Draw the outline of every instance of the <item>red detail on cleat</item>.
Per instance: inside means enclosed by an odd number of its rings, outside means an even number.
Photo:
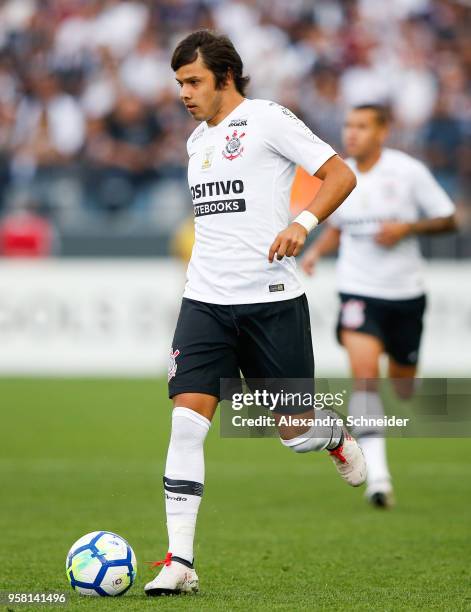
[[[343,454],[342,453],[343,449],[343,445],[333,450],[329,451],[329,454],[338,458],[342,463],[346,463],[347,461]]]
[[[151,568],[156,567],[162,565],[169,566],[171,563],[172,557],[172,553],[168,552],[166,555],[165,559],[154,562],[145,562],[149,564]]]

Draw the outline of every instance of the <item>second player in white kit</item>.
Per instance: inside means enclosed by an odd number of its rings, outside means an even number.
[[[423,260],[417,234],[411,232],[390,249],[376,240],[384,223],[399,223],[412,224],[423,218],[446,218],[454,213],[454,205],[422,162],[401,151],[384,148],[379,159],[368,172],[359,172],[355,158],[345,160],[357,176],[357,187],[345,203],[330,216],[328,223],[341,231],[339,256],[337,263],[337,286],[340,292],[396,300],[409,299],[424,294]]]
[[[366,105],[352,110],[347,117],[343,135],[345,147],[350,156],[346,161],[357,177],[357,188],[331,216],[325,231],[304,256],[303,265],[305,271],[311,275],[315,264],[321,256],[339,249],[336,278],[341,304],[337,329],[338,339],[348,352],[355,388],[349,403],[349,413],[356,417],[364,415],[381,417],[384,413],[376,382],[380,375],[380,357],[385,352],[388,358],[389,377],[399,397],[408,397],[413,393],[426,302],[422,258],[418,238],[419,234],[433,234],[454,229],[454,205],[423,163],[400,151],[382,146],[388,134],[387,110],[380,106]],[[390,507],[393,501],[391,478],[386,459],[385,441],[380,428],[363,427],[353,430],[362,446],[368,466],[367,497],[376,507]]]

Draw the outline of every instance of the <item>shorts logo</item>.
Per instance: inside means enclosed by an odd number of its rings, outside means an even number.
[[[169,363],[168,370],[168,382],[174,377],[175,377],[177,371],[177,367],[176,358],[180,355],[180,351],[177,349],[174,351],[172,346],[170,353]]]
[[[357,329],[363,325],[365,321],[365,309],[366,305],[363,300],[350,299],[342,305],[341,312],[341,323],[343,327],[350,329]]]
[[[231,136],[226,136],[226,140],[227,142],[225,148],[222,153],[225,159],[229,160],[233,160],[242,155],[244,148],[241,139],[245,136],[245,132],[239,135],[236,129]]]

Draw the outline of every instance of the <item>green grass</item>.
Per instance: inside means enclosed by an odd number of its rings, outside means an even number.
[[[196,556],[201,593],[194,597],[150,599],[143,595],[142,585],[153,575],[144,562],[162,558],[167,548],[161,480],[169,429],[169,406],[164,382],[145,380],[97,381],[4,380],[0,382],[1,430],[0,590],[71,590],[70,610],[375,610],[471,610],[470,575],[470,550],[471,452],[468,440],[390,440],[389,448],[398,504],[392,512],[375,511],[364,502],[362,490],[350,489],[338,478],[327,456],[290,454],[276,439],[221,439],[215,423],[206,444],[207,469],[205,493],[198,522]],[[122,599],[80,598],[68,586],[64,569],[66,551],[79,536],[97,529],[111,530],[124,536],[133,546],[139,562],[137,583]],[[47,609],[9,606],[11,610]]]

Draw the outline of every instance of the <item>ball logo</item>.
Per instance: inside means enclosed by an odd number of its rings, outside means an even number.
[[[365,321],[365,302],[361,300],[350,299],[342,305],[342,309],[341,322],[344,327],[351,329],[356,329],[362,326]]]
[[[175,377],[177,371],[177,367],[176,358],[179,356],[180,352],[177,348],[174,352],[173,347],[172,346],[170,353],[168,371],[168,381],[169,381],[174,377]]]
[[[225,159],[229,160],[233,160],[241,156],[244,150],[243,144],[241,139],[245,136],[245,132],[239,135],[236,129],[231,136],[226,136],[226,144],[225,148],[222,153]]]

